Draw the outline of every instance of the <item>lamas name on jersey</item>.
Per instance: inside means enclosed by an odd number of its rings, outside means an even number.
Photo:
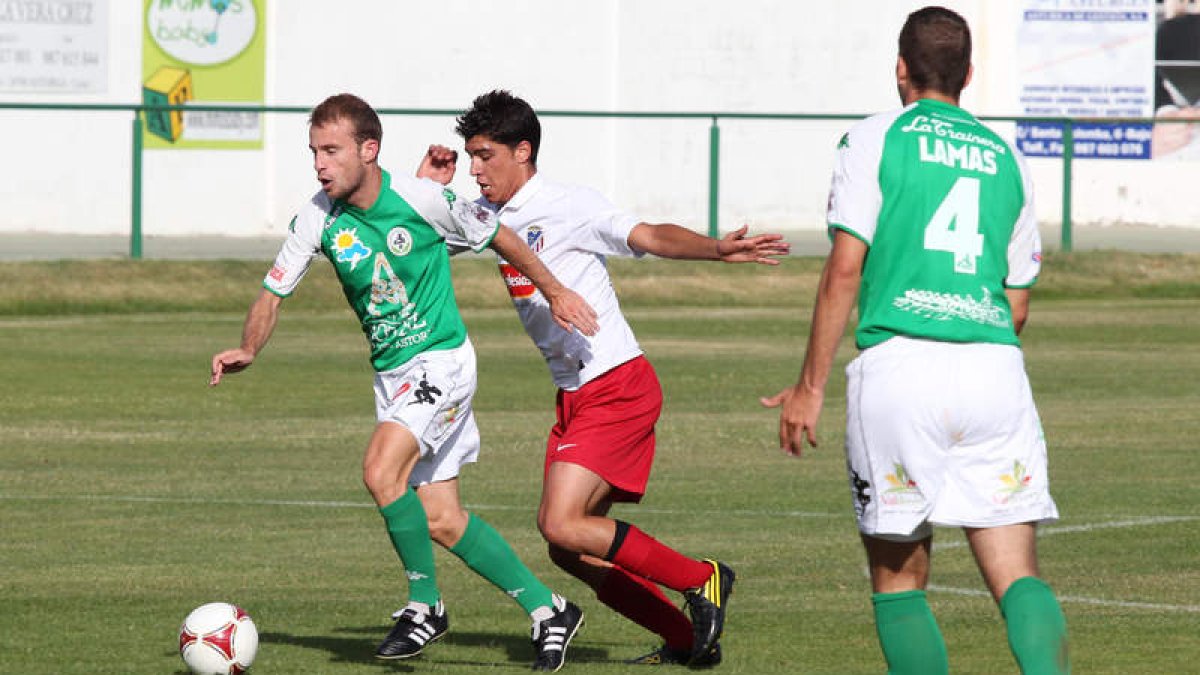
[[[920,135],[917,138],[920,161],[938,163],[949,167],[995,175],[997,171],[996,154],[993,150],[985,149],[973,144],[965,144],[957,145],[943,138]]]

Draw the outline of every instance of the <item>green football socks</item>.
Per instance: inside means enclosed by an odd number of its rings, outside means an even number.
[[[401,497],[380,509],[393,545],[405,569],[409,585],[409,600],[435,606],[441,596],[437,586],[433,550],[425,511],[415,491],[409,487]]]
[[[922,589],[898,593],[877,593],[872,596],[877,632],[888,666],[888,675],[938,675],[949,673],[946,645]]]
[[[531,614],[540,607],[553,607],[552,592],[530,572],[503,537],[484,520],[471,513],[464,533],[457,544],[448,550],[461,559],[471,569],[513,598],[525,611]]]
[[[1019,579],[1009,587],[1000,602],[1000,608],[1007,627],[1009,645],[1024,675],[1063,675],[1070,672],[1066,621],[1060,606],[1053,592],[1047,584],[1038,578],[1030,576]]]

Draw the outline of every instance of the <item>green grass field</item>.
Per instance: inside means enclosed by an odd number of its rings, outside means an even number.
[[[532,658],[527,619],[515,604],[440,551],[438,572],[453,624],[445,641],[411,662],[381,663],[370,656],[406,593],[399,565],[359,479],[361,454],[374,420],[364,341],[323,265],[288,303],[271,344],[252,369],[211,390],[206,385],[211,353],[237,344],[243,314],[267,265],[244,262],[105,262],[0,264],[0,664],[0,673],[183,673],[175,631],[192,607],[220,599],[250,610],[262,634],[255,674],[525,671]],[[863,558],[855,532],[842,457],[843,379],[833,381],[818,448],[799,461],[779,454],[776,439],[777,412],[760,409],[756,399],[793,382],[800,363],[820,260],[792,258],[776,269],[654,261],[616,261],[612,268],[632,324],[663,382],[667,398],[655,471],[645,503],[617,513],[684,552],[726,560],[739,572],[718,673],[881,673]],[[1060,594],[1069,622],[1075,673],[1196,673],[1200,603],[1195,456],[1200,424],[1200,257],[1098,253],[1050,256],[1024,337],[1028,367],[1051,447],[1052,485],[1064,519],[1042,531],[1043,574]],[[552,387],[538,356],[519,327],[489,261],[456,261],[460,299],[479,355],[480,387],[476,403],[485,443],[481,463],[467,469],[461,480],[466,503],[494,524],[550,586],[579,602],[588,616],[563,672],[614,673],[637,670],[620,662],[656,646],[653,636],[619,618],[548,562],[534,524],[544,435],[552,420]],[[953,673],[1015,673],[1000,621],[957,530],[938,530],[930,598],[948,643]]]

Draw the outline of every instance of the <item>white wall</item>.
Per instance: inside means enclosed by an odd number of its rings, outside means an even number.
[[[308,107],[339,90],[358,93],[377,107],[462,110],[479,92],[508,87],[540,109],[698,112],[869,113],[897,105],[893,76],[897,33],[907,13],[925,3],[902,0],[862,3],[803,0],[508,0],[446,0],[438,3],[380,0],[271,0],[267,18],[267,104]],[[1,230],[124,235],[130,228],[131,114],[6,111],[0,111],[7,159],[0,168]],[[268,114],[262,151],[147,150],[144,168],[144,232],[148,235],[282,235],[295,207],[315,190],[302,114]],[[708,120],[621,120],[545,117],[540,169],[560,179],[591,184],[646,220],[674,220],[702,230],[707,226]],[[722,120],[720,221],[723,229],[745,223],[787,231],[821,227],[833,145],[850,122],[781,122]],[[1175,198],[1189,189],[1196,163],[1083,161],[1075,163],[1074,214],[1076,223],[1130,222],[1200,227],[1200,200]],[[1005,1],[946,0],[970,20],[976,40],[976,78],[964,95],[964,105],[981,115],[1015,115],[1015,14]],[[140,2],[110,2],[108,92],[89,96],[4,96],[5,101],[137,103],[140,99]],[[460,146],[451,117],[387,116],[382,163],[392,171],[411,172],[430,141]],[[1039,218],[1048,224],[1060,221],[1061,171],[1058,160],[1033,161],[1040,190]],[[456,188],[475,196],[462,159]]]

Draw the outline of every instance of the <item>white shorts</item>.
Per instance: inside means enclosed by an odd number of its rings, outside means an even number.
[[[932,535],[931,524],[966,527],[991,527],[1027,522],[1053,522],[1059,514],[1049,493],[1045,439],[1028,382],[1020,349],[1014,346],[976,343],[958,344],[895,337],[862,353],[847,366],[847,467],[859,528],[863,534],[896,541],[916,541]]]
[[[456,349],[425,352],[396,369],[376,373],[374,385],[377,421],[397,423],[407,428],[418,440],[421,456],[410,475],[408,483],[413,487],[457,477],[463,465],[476,461],[480,447],[480,436],[473,414],[472,399],[476,389],[476,360],[472,344],[468,340]]]

